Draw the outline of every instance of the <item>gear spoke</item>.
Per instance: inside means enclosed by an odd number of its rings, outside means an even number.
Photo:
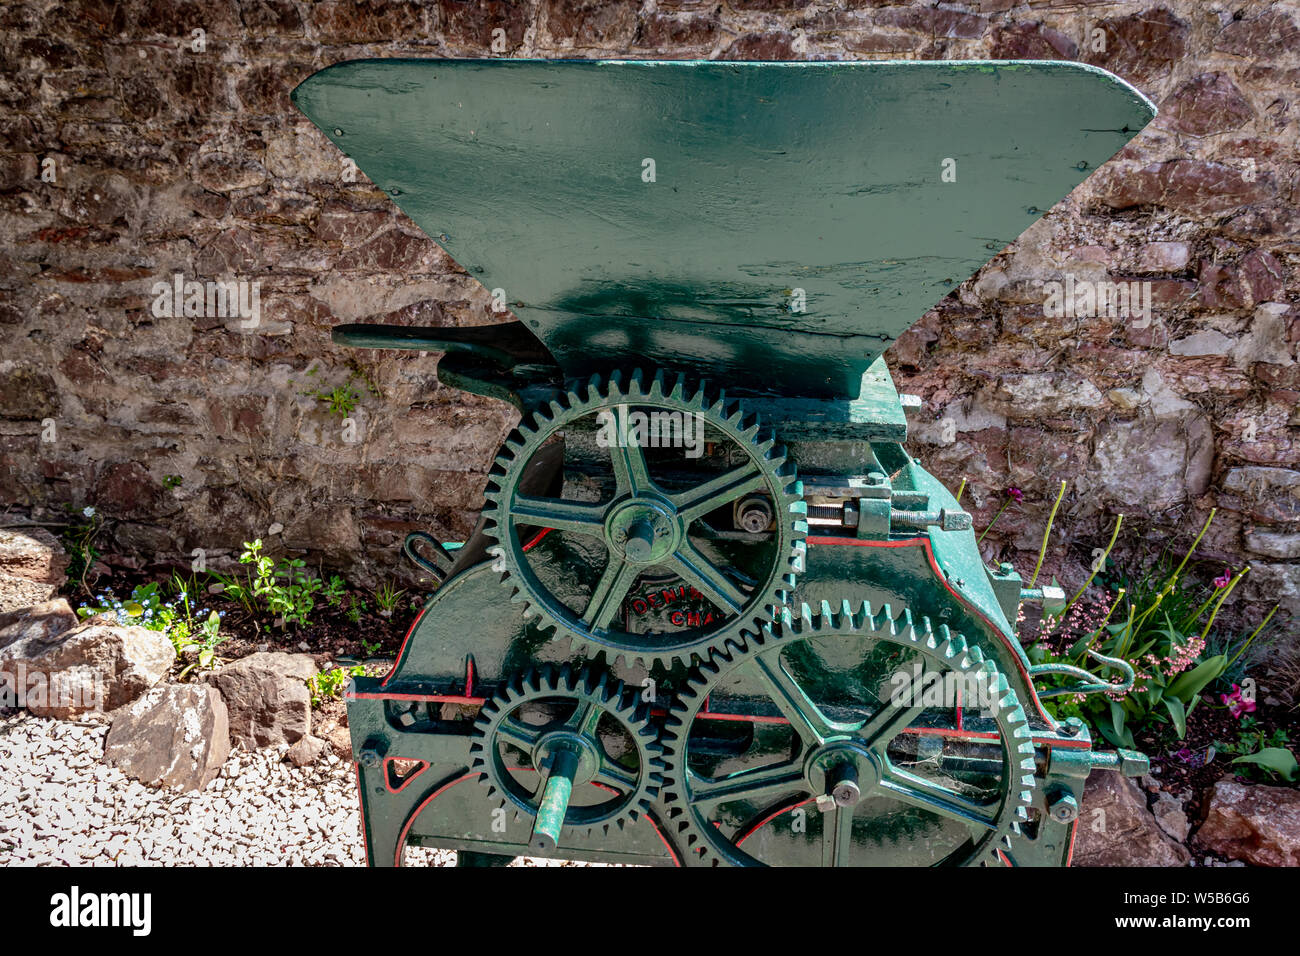
[[[527,410],[493,462],[483,515],[496,571],[539,631],[568,639],[575,658],[605,653],[633,665],[676,667],[703,660],[768,619],[767,608],[781,604],[793,583],[799,545],[807,536],[795,466],[769,428],[719,391],[661,370],[624,369],[591,378],[552,400],[540,400]],[[665,628],[624,620],[620,607],[639,578],[609,566],[625,560],[648,574],[671,571],[678,579],[664,584],[700,592],[711,609],[693,624],[671,623]],[[688,535],[712,509],[729,510],[747,495],[759,495],[770,506],[769,531],[762,534],[723,534],[726,543],[716,553]],[[643,415],[648,427],[667,421],[699,420],[719,447],[720,471],[677,453],[648,451],[659,446],[658,435],[640,430]],[[591,589],[570,587],[571,577],[552,547],[530,557],[530,541],[520,527],[562,531],[563,560],[583,565]],[[591,498],[575,491],[555,492],[548,482],[577,472],[604,491],[602,504],[567,497]],[[674,476],[666,489],[655,479]],[[591,440],[596,447],[579,452]]]
[[[748,596],[688,540],[683,540],[669,562],[672,567],[688,582],[693,585],[721,610],[730,615],[739,614],[743,608]]]
[[[997,807],[986,807],[976,803],[951,790],[891,765],[885,769],[878,787],[890,796],[907,804],[932,811],[975,827],[991,831],[997,829]]]
[[[784,865],[978,865],[989,860],[995,848],[1014,848],[1037,781],[1015,769],[1025,762],[1027,719],[1017,696],[988,660],[972,652],[964,637],[945,628],[937,634],[927,620],[860,603],[826,601],[820,614],[809,610],[765,623],[760,634],[745,633],[678,693],[666,735],[666,804],[677,808],[677,831],[698,849],[703,863],[743,866]],[[879,700],[865,669],[870,662],[883,676],[900,650],[916,656],[927,670],[993,681],[1005,696],[992,716],[998,739],[983,746],[1000,748],[1001,759],[980,761],[978,787],[942,775],[926,780],[915,767],[893,764],[885,746],[916,719],[922,708]],[[696,757],[717,761],[720,719],[751,722],[744,760],[777,762],[703,780],[691,769]],[[773,825],[781,812],[811,794],[823,808],[821,829]],[[783,734],[754,702],[768,696],[792,729]],[[741,806],[751,810],[752,826],[736,828]],[[862,662],[851,683],[840,679],[852,661]],[[814,701],[835,699],[834,720]],[[765,838],[749,840],[762,829]]]
[[[777,652],[775,666],[767,660],[767,655],[756,656],[754,664],[765,685],[769,695],[804,743],[809,746],[817,746],[824,742],[830,731],[828,724],[817,707],[806,695],[786,670]]]
[[[694,778],[691,787],[690,803],[697,809],[711,808],[721,803],[739,799],[754,800],[771,797],[804,789],[804,781],[801,767],[791,762],[782,762],[772,765],[741,771],[731,775],[713,780]]]
[[[572,716],[565,722],[565,726],[579,733],[589,736],[593,736],[602,715],[601,710],[594,701],[590,700],[580,701]]]
[[[879,711],[864,724],[859,732],[867,746],[880,750],[887,746],[889,742],[900,734],[924,709],[923,705],[903,706],[887,699],[882,705]]]
[[[838,807],[823,815],[822,865],[827,867],[846,866],[850,865],[849,860],[854,817],[854,807],[850,806]]]
[[[502,742],[512,745],[521,750],[530,757],[537,741],[541,735],[543,729],[523,723],[512,716],[503,720],[498,727],[498,734]]]
[[[614,472],[618,497],[640,494],[655,489],[648,472],[648,466],[642,449],[634,440],[613,444],[609,448]],[[620,406],[621,410],[627,406]]]
[[[640,572],[642,568],[626,560],[611,561],[599,579],[581,619],[587,625],[594,630],[602,630],[608,625]]]
[[[603,535],[607,505],[552,498],[542,498],[516,494],[513,498],[509,510],[510,517],[519,524],[569,531],[599,537]]]
[[[753,462],[748,462],[688,491],[676,494],[670,497],[679,517],[687,524],[709,512],[749,492],[761,490],[766,484],[765,479]]]
[[[471,766],[496,802],[532,819],[533,840],[543,838],[556,843],[561,830],[589,833],[596,827],[621,826],[647,812],[662,786],[664,762],[651,725],[648,708],[606,672],[588,668],[575,670],[567,666],[529,671],[519,682],[503,687],[481,711],[474,725]],[[571,706],[567,720],[556,718],[537,726],[526,724],[518,716],[522,708],[539,704],[551,709],[562,700]],[[572,803],[571,796],[592,784],[600,784],[607,794],[596,802]],[[629,766],[613,759],[606,748],[609,740],[621,740],[620,759],[635,765]],[[524,749],[528,759],[522,763],[508,748]]]
[[[629,769],[602,755],[600,766],[592,781],[624,792],[632,791],[636,786],[639,778],[637,771]]]

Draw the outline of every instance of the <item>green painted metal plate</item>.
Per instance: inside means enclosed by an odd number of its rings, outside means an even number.
[[[647,363],[710,372],[731,390],[823,397],[856,397],[863,371],[899,334],[1121,148],[1155,115],[1151,103],[1124,81],[1091,66],[1061,62],[814,62],[772,63],[386,59],[342,63],[319,72],[293,91],[297,106],[420,226],[489,289],[498,289],[571,375]],[[795,289],[805,292],[806,312],[793,311]]]

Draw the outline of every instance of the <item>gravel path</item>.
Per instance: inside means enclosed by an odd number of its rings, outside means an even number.
[[[331,752],[315,764],[301,769],[281,761],[284,754],[274,749],[233,753],[218,778],[199,794],[149,789],[99,761],[108,724],[53,720],[18,713],[0,719],[0,854],[0,865],[205,865],[226,866],[311,865],[362,865],[364,860],[353,768]],[[407,865],[452,865],[456,855],[451,851],[408,848]],[[514,865],[557,865],[552,861],[518,859]]]

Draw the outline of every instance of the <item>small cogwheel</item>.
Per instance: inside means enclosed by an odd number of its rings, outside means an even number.
[[[565,773],[564,805],[559,808],[548,837],[535,822],[533,846],[538,849],[552,849],[561,828],[589,833],[597,828],[623,827],[647,811],[663,783],[662,749],[645,705],[621,683],[590,668],[574,669],[567,667],[532,671],[509,685],[483,706],[475,725],[475,741],[471,744],[472,768],[480,773],[492,799],[513,807],[518,815],[536,818],[543,808],[545,785],[558,773]]]

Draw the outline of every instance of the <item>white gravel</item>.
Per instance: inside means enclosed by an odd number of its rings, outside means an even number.
[[[364,856],[353,766],[330,753],[313,765],[299,769],[283,762],[283,750],[237,751],[230,756],[220,775],[201,793],[157,790],[142,785],[100,761],[108,724],[44,719],[21,713],[0,719],[0,865],[183,865],[244,866],[301,865],[363,865]],[[453,851],[407,848],[406,865],[453,865]],[[556,865],[553,861],[518,859],[514,865]]]

